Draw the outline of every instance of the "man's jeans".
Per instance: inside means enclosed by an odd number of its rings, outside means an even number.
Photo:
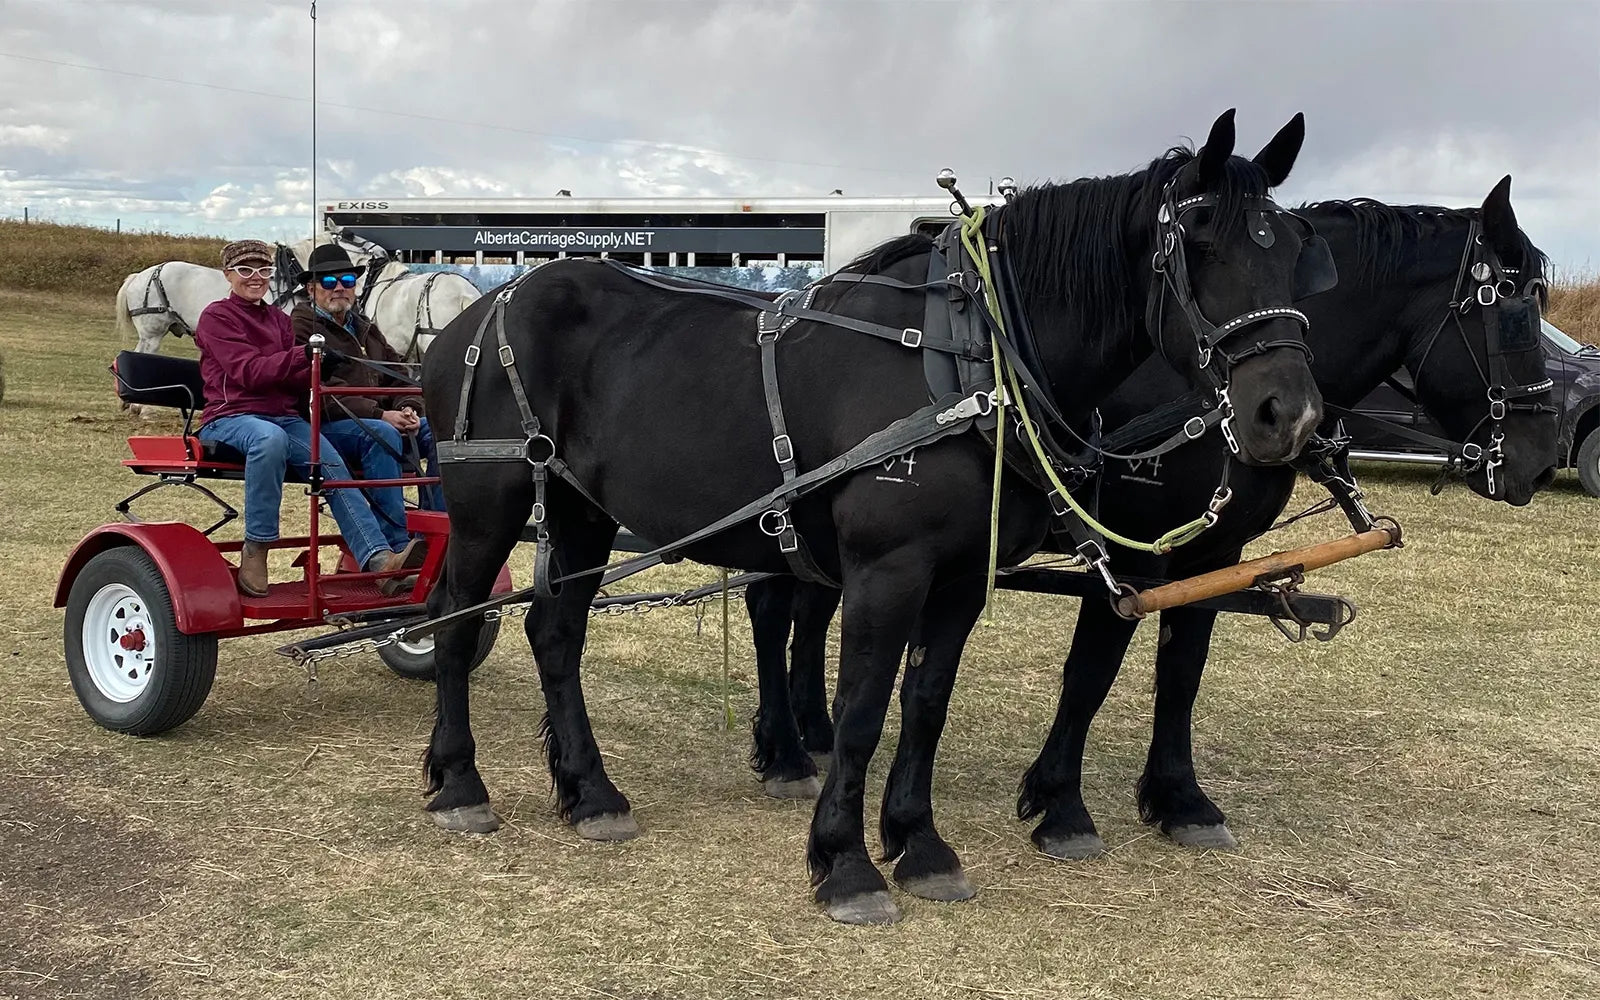
[[[199,428],[198,437],[225,443],[245,455],[245,537],[250,541],[269,542],[278,539],[280,510],[285,474],[291,465],[303,476],[310,471],[310,423],[297,416],[229,415],[211,421]],[[373,511],[361,491],[350,489],[329,490],[327,503],[353,557],[362,569],[378,553],[403,548],[406,537],[401,489],[394,487],[367,490],[387,510],[397,512],[393,519],[401,526],[393,537]],[[343,480],[354,478],[340,453],[325,431],[319,443],[323,478]],[[392,472],[383,473],[384,479],[399,475],[390,457]],[[363,469],[373,477],[370,466]]]
[[[385,421],[369,419],[361,420],[391,451],[375,443],[372,436],[360,431],[352,418],[343,418],[322,425],[323,434],[335,443],[344,456],[357,456],[365,478],[375,479],[401,476],[401,467],[395,455],[402,455],[406,468],[419,474],[438,475],[438,463],[436,446],[430,422],[422,417],[418,430],[413,433],[423,465],[419,467],[414,463],[404,436]],[[444,511],[442,492],[437,484],[418,486],[418,505],[421,510]],[[380,510],[387,512],[389,508],[380,506]]]
[[[353,458],[361,469],[361,479],[398,479],[401,475],[400,459],[403,443],[400,432],[382,419],[346,418],[322,424],[321,431],[325,439],[333,443],[340,455]],[[402,488],[369,488],[365,491],[389,546],[398,551],[408,543],[409,536],[405,528],[406,521]]]
[[[429,420],[425,417],[420,419],[420,426],[415,435],[421,457],[425,463],[425,474],[431,476],[439,476],[439,467],[436,444]],[[437,484],[418,486],[419,496],[420,509],[441,512],[445,510],[441,487]]]

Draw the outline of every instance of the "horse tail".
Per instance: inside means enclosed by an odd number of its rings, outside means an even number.
[[[131,337],[137,339],[138,333],[134,325],[128,300],[132,285],[142,272],[135,272],[127,276],[117,292],[114,311],[115,330],[119,338],[126,339]]]

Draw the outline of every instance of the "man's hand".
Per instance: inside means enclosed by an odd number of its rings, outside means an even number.
[[[382,413],[382,419],[403,434],[415,432],[420,426],[420,420],[409,407],[402,411],[387,410]]]

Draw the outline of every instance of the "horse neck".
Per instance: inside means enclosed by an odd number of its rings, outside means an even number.
[[[1403,235],[1398,267],[1378,272],[1358,245],[1354,219],[1340,212],[1307,213],[1318,233],[1328,240],[1341,274],[1339,284],[1332,290],[1298,304],[1312,321],[1307,340],[1315,355],[1313,371],[1325,399],[1337,405],[1352,406],[1404,365],[1414,373],[1446,314],[1468,225],[1445,219],[1425,221],[1420,233]]]

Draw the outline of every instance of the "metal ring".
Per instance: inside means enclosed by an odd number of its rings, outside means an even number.
[[[788,514],[786,510],[770,509],[759,515],[757,524],[762,533],[770,537],[777,537],[789,527]],[[777,526],[773,528],[767,527],[767,520],[768,516],[776,516],[778,520]]]
[[[527,441],[525,446],[527,450],[526,460],[531,464],[538,464],[549,461],[554,458],[556,449],[552,440],[547,436],[541,433],[531,437]],[[532,452],[534,445],[539,442],[543,442],[549,448],[549,454],[541,459],[534,458]]]

